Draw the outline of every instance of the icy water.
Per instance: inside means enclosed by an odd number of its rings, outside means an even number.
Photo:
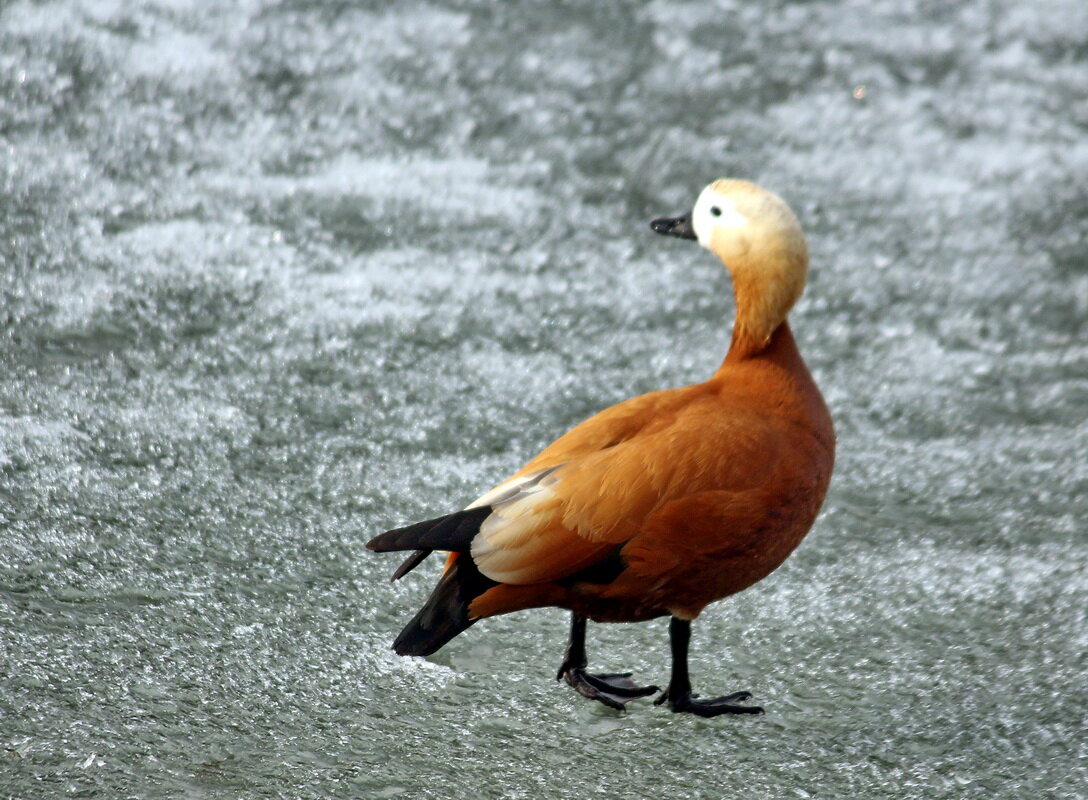
[[[1088,473],[1088,5],[1081,0],[722,2],[113,2],[5,3],[0,11],[0,526],[0,795],[6,797],[575,798],[1082,798],[1088,795],[1088,558],[1085,543]],[[631,394],[705,379],[725,353],[732,302],[725,272],[701,249],[651,234],[648,219],[684,210],[707,181],[724,173],[759,180],[792,203],[811,237],[813,273],[793,326],[838,423],[840,462],[823,515],[795,556],[766,582],[706,612],[695,627],[692,663],[697,692],[753,691],[767,716],[700,720],[639,702],[617,715],[553,681],[566,636],[565,614],[548,609],[482,622],[430,660],[395,658],[388,644],[428,591],[437,563],[389,585],[394,560],[364,551],[374,532],[462,506],[580,419]],[[592,665],[661,682],[668,678],[667,624],[591,626]]]

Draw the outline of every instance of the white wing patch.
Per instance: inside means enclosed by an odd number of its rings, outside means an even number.
[[[531,492],[534,487],[546,480],[557,470],[565,465],[561,464],[549,468],[510,479],[490,489],[466,507],[466,510],[483,506],[500,504],[510,499],[523,491]],[[553,485],[558,479],[553,479],[545,485]]]
[[[551,521],[552,515],[543,507],[548,505],[547,501],[554,497],[554,490],[546,487],[523,495],[520,493],[509,501],[497,505],[492,513],[482,524],[479,532],[472,543],[472,556],[478,561],[494,551],[512,549],[523,545],[529,537]]]
[[[555,474],[562,464],[500,484],[480,497],[469,508],[491,505],[493,513],[485,519],[471,546],[471,556],[483,573],[494,580],[502,582],[515,582],[521,569],[509,570],[514,562],[521,562],[526,549],[535,550],[533,538],[554,522],[554,507],[551,502],[555,495],[555,488],[561,478]]]

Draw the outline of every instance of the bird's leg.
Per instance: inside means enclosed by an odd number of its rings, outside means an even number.
[[[586,618],[576,613],[572,613],[570,636],[565,658],[557,673],[557,680],[563,680],[585,697],[597,700],[609,707],[622,710],[627,702],[640,697],[644,697],[659,691],[659,686],[650,686],[640,687],[630,680],[631,673],[603,674],[591,674],[586,672],[587,662],[585,646]]]
[[[739,704],[751,698],[751,694],[744,691],[713,699],[697,700],[697,695],[692,694],[688,666],[688,649],[690,638],[690,622],[673,617],[670,622],[670,639],[672,658],[672,672],[668,688],[655,701],[656,705],[667,703],[672,712],[688,712],[704,717],[712,717],[724,714],[762,714],[763,708]]]

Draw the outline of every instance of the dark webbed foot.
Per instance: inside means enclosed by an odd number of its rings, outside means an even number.
[[[692,693],[688,669],[688,650],[690,639],[690,621],[674,617],[670,621],[670,641],[673,659],[672,674],[668,688],[655,701],[655,705],[667,704],[674,713],[687,712],[703,717],[713,717],[725,714],[763,714],[762,707],[741,704],[752,697],[751,693],[744,691],[713,699],[698,700],[696,695]]]
[[[655,706],[667,703],[669,708],[675,713],[687,712],[703,717],[713,717],[725,714],[764,714],[764,709],[758,706],[740,705],[752,697],[751,693],[744,691],[713,699],[701,700],[695,699],[699,696],[687,692],[673,696],[668,689],[655,700]]]
[[[660,690],[657,686],[639,686],[630,679],[631,673],[600,674],[591,674],[585,671],[584,667],[564,665],[560,668],[557,678],[564,680],[579,693],[588,698],[597,700],[605,705],[618,710],[623,710],[629,701],[651,695]]]
[[[655,686],[640,687],[630,680],[631,673],[593,674],[586,672],[587,662],[585,647],[586,618],[572,612],[570,638],[565,658],[557,673],[557,680],[563,680],[585,697],[596,700],[611,708],[623,710],[626,704],[634,699],[651,695],[660,690]]]

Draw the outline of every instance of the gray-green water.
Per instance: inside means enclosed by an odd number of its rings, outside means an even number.
[[[1080,0],[741,2],[128,3],[116,2],[5,3],[0,13],[0,520],[0,793],[3,797],[810,798],[1083,798],[1088,792],[1085,496],[1088,491],[1088,6]],[[394,559],[367,554],[362,543],[377,530],[461,506],[582,417],[635,393],[703,379],[724,354],[731,303],[725,274],[702,250],[650,234],[649,217],[683,210],[703,184],[722,173],[757,179],[788,198],[810,233],[814,272],[793,325],[837,420],[841,458],[825,511],[810,537],[781,571],[740,597],[708,610],[695,629],[693,665],[698,692],[753,691],[767,716],[700,721],[640,702],[620,716],[553,682],[565,637],[565,615],[550,609],[481,623],[429,661],[396,659],[388,643],[428,592],[437,564],[389,586]],[[665,622],[591,628],[592,664],[664,681],[668,664]]]

